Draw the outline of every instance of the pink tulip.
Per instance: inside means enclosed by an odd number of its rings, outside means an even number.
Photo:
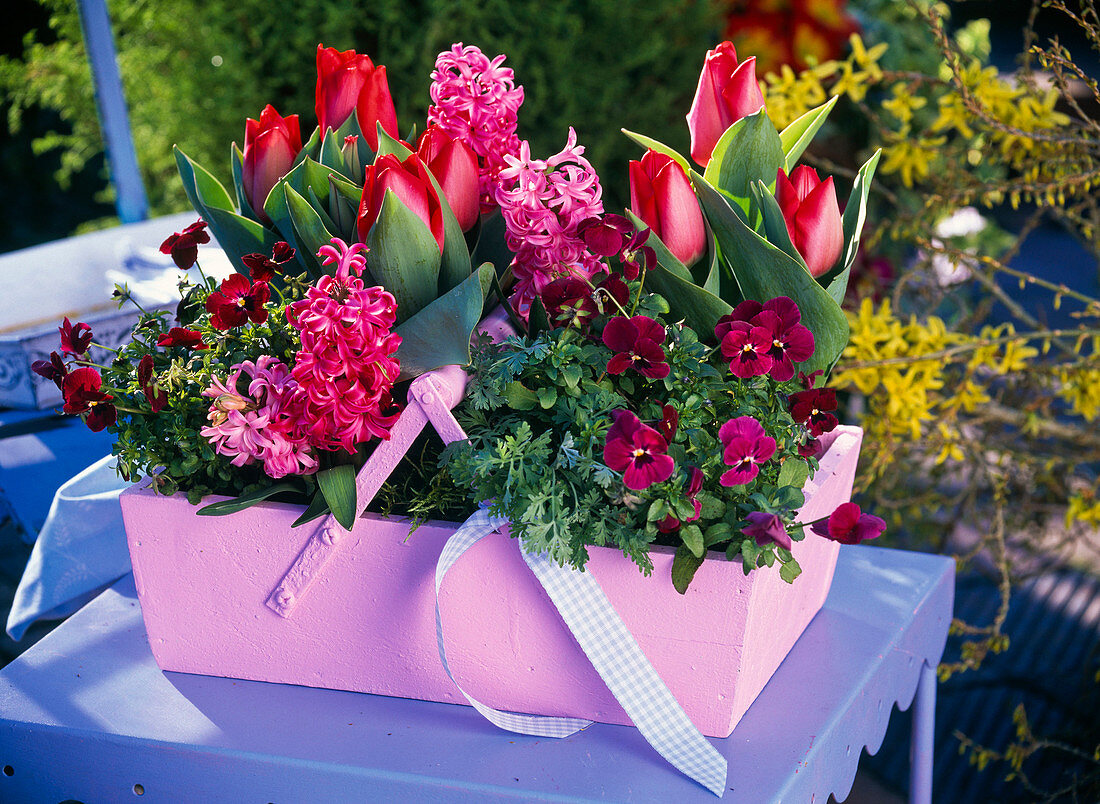
[[[778,172],[775,196],[783,214],[788,232],[795,247],[806,263],[811,275],[817,277],[827,272],[835,265],[843,250],[843,224],[831,175],[822,182],[813,168],[803,165],[794,170],[789,179],[781,167]]]
[[[467,231],[475,225],[480,215],[478,162],[474,153],[464,141],[454,138],[438,126],[433,125],[426,130],[419,140],[417,153],[435,177],[462,230]]]
[[[739,64],[733,43],[727,41],[708,51],[693,103],[687,117],[691,138],[691,156],[700,165],[706,167],[716,144],[722,135],[736,121],[761,109],[765,103],[755,75],[755,58],[749,58]]]
[[[680,166],[669,156],[648,150],[641,161],[630,161],[629,168],[631,210],[654,232],[677,258],[688,267],[696,262],[706,251],[706,234],[702,213],[688,177]]]
[[[398,138],[396,113],[389,89],[385,66],[375,66],[369,56],[350,50],[341,52],[318,44],[317,57],[317,79],[315,105],[317,117],[322,134],[329,128],[336,130],[348,119],[353,111],[357,113],[359,125],[372,151],[378,151],[377,123],[381,123],[384,130],[393,137]]]
[[[263,206],[272,188],[291,168],[297,155],[302,147],[298,115],[289,115],[284,119],[271,105],[267,105],[261,113],[259,121],[247,118],[243,152],[242,181],[246,198],[262,222],[270,224],[270,220],[263,210]]]
[[[402,162],[393,153],[376,158],[376,162],[366,169],[365,183],[357,218],[357,227],[360,240],[365,242],[372,227],[377,220],[387,190],[392,190],[400,201],[420,218],[429,229],[442,253],[444,242],[443,218],[438,196],[431,182],[425,165],[415,153]]]

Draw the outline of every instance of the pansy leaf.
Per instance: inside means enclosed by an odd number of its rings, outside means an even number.
[[[330,510],[337,521],[345,530],[351,530],[357,517],[356,502],[355,471],[351,464],[343,464],[319,471],[315,475],[319,487]]]
[[[791,457],[789,457],[782,463],[778,479],[778,484],[780,487],[787,486],[792,486],[799,489],[803,487],[808,477],[809,471],[809,466],[805,461]]]
[[[624,128],[620,129],[623,134],[642,147],[670,157],[686,172],[691,169],[688,161],[685,157],[669,146],[647,136],[633,132]]]
[[[395,330],[403,339],[397,354],[401,367],[400,380],[408,379],[444,365],[465,365],[469,363],[469,349],[471,334],[481,318],[485,298],[490,288],[493,275],[493,266],[486,262],[460,284],[410,317]]]
[[[437,298],[441,256],[437,242],[428,227],[417,214],[407,207],[391,189],[387,189],[377,218],[365,240],[369,250],[366,255],[367,265],[372,277],[396,298],[399,321],[406,321]]]
[[[751,188],[755,202],[763,219],[765,238],[805,268],[805,262],[792,242],[782,211],[774,196],[762,182],[752,182]]]
[[[828,102],[808,111],[787,126],[779,135],[785,156],[785,170],[789,174],[803,153],[825,121],[840,97],[835,95]]]
[[[292,492],[298,490],[298,485],[283,482],[252,491],[235,498],[212,503],[196,510],[195,514],[203,516],[219,516],[231,514],[245,509],[282,492]]]
[[[178,169],[188,198],[194,209],[201,214],[210,208],[235,211],[236,207],[231,197],[222,184],[207,170],[195,162],[177,147],[173,146]]]
[[[793,582],[801,573],[801,568],[796,559],[793,558],[781,564],[779,573],[782,580],[789,584]]]
[[[694,524],[690,524],[683,527],[680,532],[683,543],[691,552],[696,558],[702,558],[705,554],[704,536],[700,527]]]
[[[691,176],[707,219],[713,228],[723,263],[733,275],[744,298],[765,302],[780,295],[790,297],[800,308],[803,324],[812,331],[815,341],[815,353],[799,367],[808,373],[820,368],[828,372],[848,342],[849,330],[847,319],[837,302],[826,292],[801,264],[749,228],[727,199],[693,171]]]
[[[270,254],[275,242],[280,239],[279,235],[255,221],[230,211],[210,207],[205,213],[205,218],[214,236],[237,271],[248,276],[249,270],[240,259],[243,255],[257,252]]]
[[[697,570],[702,566],[704,559],[693,554],[690,548],[682,544],[676,549],[671,569],[671,579],[674,587],[681,595],[685,594]]]
[[[231,163],[237,204],[241,215],[254,220],[258,217],[247,198],[243,182],[243,155],[235,142],[231,146]]]
[[[721,137],[715,147],[703,177],[711,186],[734,198],[743,211],[749,213],[750,199],[750,183],[763,176],[769,187],[773,188],[779,168],[785,164],[782,144],[775,128],[765,110],[761,109],[754,114],[745,116],[733,124]]]

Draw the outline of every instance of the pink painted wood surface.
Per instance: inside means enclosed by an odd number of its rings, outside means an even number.
[[[367,514],[343,540],[290,619],[281,617],[264,605],[273,584],[295,560],[309,535],[289,527],[300,507],[266,502],[228,517],[198,517],[184,496],[163,497],[136,486],[121,497],[135,580],[153,654],[162,669],[459,703],[464,701],[440,667],[435,638],[433,583],[436,558],[455,525],[429,522],[410,534],[404,521]],[[589,567],[652,663],[695,724],[708,736],[727,736],[825,600],[839,546],[810,534],[794,548],[804,574],[792,585],[783,584],[775,570],[760,570],[745,578],[739,564],[717,558],[704,563],[686,596],[677,595],[669,579],[672,551],[655,551],[653,576],[646,578],[616,550],[591,547]],[[508,537],[495,534],[483,540],[457,563],[445,582],[440,604],[448,635],[448,657],[455,675],[470,693],[491,706],[516,711],[584,717],[613,724],[630,722],[578,648]],[[829,436],[818,476],[808,486],[803,521],[826,515],[850,494],[862,432],[845,426]]]

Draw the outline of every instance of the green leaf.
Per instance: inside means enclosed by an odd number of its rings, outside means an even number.
[[[538,402],[539,406],[544,410],[548,410],[554,407],[557,401],[558,396],[556,388],[552,387],[547,387],[539,388],[537,392]]]
[[[212,208],[235,211],[236,207],[231,197],[222,184],[207,170],[192,160],[179,147],[173,146],[178,169],[188,198],[194,209],[205,217],[205,210]]]
[[[290,483],[279,483],[244,494],[236,498],[213,503],[198,509],[195,513],[202,516],[220,516],[235,513],[250,507],[279,493],[298,490],[298,486]]]
[[[780,571],[780,576],[782,580],[788,583],[792,583],[801,573],[801,569],[797,561],[793,558],[781,564]]]
[[[809,465],[804,461],[793,457],[789,457],[782,463],[778,479],[778,484],[780,487],[787,486],[792,486],[800,489],[804,486],[809,474]]]
[[[693,554],[686,545],[680,545],[676,551],[671,569],[671,579],[675,589],[681,595],[685,594],[697,570],[703,563],[704,559]]]
[[[683,279],[694,283],[694,279],[689,270],[667,247],[652,229],[645,244],[654,249],[658,263],[664,267],[670,272]],[[648,226],[628,208],[626,215],[639,231],[644,231]]]
[[[313,277],[320,277],[324,272],[316,258],[315,253],[310,251],[300,243],[292,220],[286,193],[282,188],[287,186],[286,182],[282,181],[274,187],[264,203],[264,211],[272,223],[279,236],[276,240],[283,240],[296,249],[296,259]]]
[[[284,183],[284,189],[291,222],[293,224],[299,246],[308,250],[311,255],[316,255],[318,250],[321,246],[330,244],[333,234],[328,230],[318,214],[311,204],[289,185]]]
[[[243,255],[257,252],[269,254],[280,237],[256,221],[241,216],[231,211],[214,208],[210,208],[205,211],[204,217],[218,242],[237,271],[247,275],[249,270],[240,259]]]
[[[763,219],[764,231],[767,240],[804,267],[806,266],[805,261],[792,242],[782,211],[774,196],[762,182],[752,182],[751,189],[755,201]]]
[[[396,298],[398,322],[404,322],[437,298],[441,255],[437,242],[428,227],[417,214],[407,207],[391,189],[387,189],[377,219],[367,236],[367,266],[373,278]]]
[[[292,167],[295,167],[308,157],[309,158],[316,159],[319,155],[321,140],[321,134],[319,127],[314,129],[309,139],[304,145],[302,149],[296,156]]]
[[[701,517],[704,519],[714,519],[722,515],[725,509],[724,503],[716,497],[705,491],[696,496],[701,506]]]
[[[825,121],[840,97],[835,96],[826,103],[808,111],[787,126],[779,135],[785,156],[785,169],[788,175]]]
[[[755,180],[762,180],[770,187],[774,187],[779,168],[785,164],[782,144],[774,126],[762,108],[757,112],[742,118],[733,124],[721,137],[715,147],[703,178],[713,187],[733,197],[745,213],[749,212],[750,183]]]
[[[318,163],[350,180],[354,179],[348,170],[341,148],[342,139],[338,139],[336,133],[330,129],[322,140]]]
[[[317,195],[312,187],[307,187],[306,199],[313,210],[318,216],[327,231],[335,235],[340,235],[340,228],[326,210],[325,205]],[[329,196],[326,196],[326,202],[333,194],[331,190]]]
[[[243,154],[234,141],[231,145],[231,162],[235,193],[238,207],[242,216],[255,220],[258,218],[248,199],[243,186]]]
[[[642,147],[668,156],[678,163],[685,173],[690,170],[690,164],[686,158],[670,147],[647,136],[630,131],[624,128],[620,130],[629,138]]]
[[[805,501],[805,495],[801,489],[790,485],[781,487],[775,497],[775,501],[778,506],[790,509],[796,509],[802,506]]]
[[[719,522],[710,525],[704,533],[704,543],[707,548],[728,540],[732,537],[733,532],[730,524],[725,522]]]
[[[543,304],[540,296],[537,295],[532,298],[528,313],[528,335],[532,338],[539,334],[550,330],[551,328],[548,314]]]
[[[461,284],[434,301],[400,325],[394,330],[403,338],[397,354],[401,364],[400,380],[408,379],[440,366],[453,364],[464,365],[469,363],[469,346],[471,334],[481,317],[485,297],[489,292],[493,275],[493,265],[485,263]]]
[[[377,156],[382,156],[388,154],[396,155],[399,160],[403,161],[409,157],[413,152],[399,140],[394,138],[383,129],[380,123],[377,124],[378,140],[378,151]]]
[[[524,411],[529,411],[539,406],[540,402],[539,395],[529,389],[519,381],[512,381],[507,384],[504,389],[504,396],[509,406],[515,410]]]
[[[444,243],[439,276],[439,292],[444,292],[456,286],[468,277],[472,270],[471,255],[464,235],[454,213],[447,200],[437,179],[429,169],[427,173],[437,194],[441,208],[444,226]]]
[[[698,525],[690,524],[681,528],[680,534],[683,543],[691,552],[696,558],[702,558],[705,554],[704,536]]]
[[[320,471],[315,475],[318,485],[331,512],[341,526],[350,531],[357,517],[356,489],[355,484],[355,468],[349,464],[343,464]]]
[[[684,319],[689,327],[705,337],[712,333],[716,322],[722,316],[730,313],[733,308],[731,304],[697,285],[692,280],[682,278],[659,263],[647,273],[646,283],[648,288],[656,292],[665,298],[669,305],[672,320]]]
[[[844,268],[850,268],[856,258],[859,242],[866,216],[867,202],[871,183],[881,155],[881,148],[859,169],[856,177],[843,214],[843,227],[846,246],[844,260]]]
[[[330,512],[328,504],[322,492],[319,489],[312,498],[309,504],[300,516],[292,523],[291,527],[296,527],[314,520]]]
[[[847,320],[839,305],[798,262],[750,229],[724,196],[709,185],[693,170],[692,175],[704,212],[714,231],[724,263],[733,274],[744,298],[764,302],[779,296],[788,296],[798,305],[802,316],[802,323],[810,329],[815,339],[815,353],[799,367],[808,373],[820,368],[828,372],[848,343],[849,329]]]

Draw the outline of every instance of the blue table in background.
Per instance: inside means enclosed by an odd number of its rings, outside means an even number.
[[[132,581],[128,575],[0,672],[0,800],[16,802],[103,801],[193,802],[468,801],[497,800],[707,802],[715,797],[667,765],[633,728],[598,724],[565,740],[527,738],[496,729],[470,707],[159,671],[150,652]],[[731,736],[714,742],[730,761],[726,800],[737,802],[827,802],[829,794],[847,797],[862,749],[878,750],[894,703],[906,708],[915,697],[912,801],[929,802],[935,691],[934,668],[942,654],[952,613],[954,564],[943,557],[863,546],[843,547],[829,599]]]

